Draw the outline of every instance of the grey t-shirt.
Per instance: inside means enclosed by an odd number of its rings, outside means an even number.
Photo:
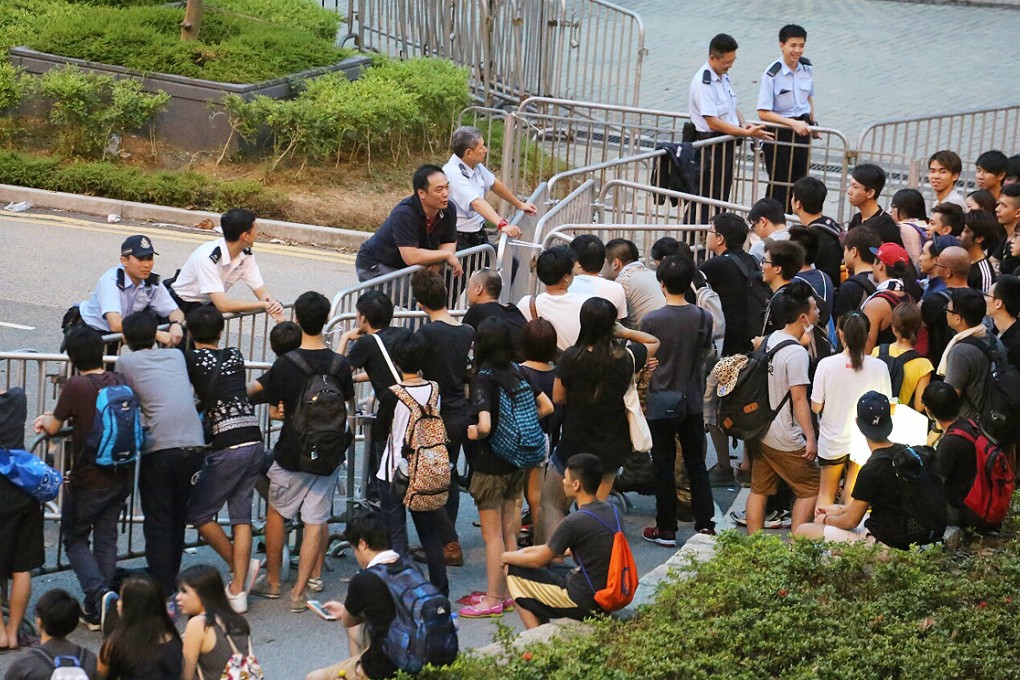
[[[620,323],[629,328],[637,329],[647,314],[664,306],[666,301],[654,271],[647,269],[642,263],[630,263],[621,270],[616,280],[623,286],[627,302],[628,315]]]
[[[587,579],[579,566],[567,576],[567,590],[570,597],[575,603],[584,608],[597,608],[594,599],[594,593],[606,587],[617,521],[613,506],[601,501],[593,501],[565,517],[547,541],[547,546],[556,555],[563,555],[569,548],[576,563],[583,564],[587,574]]]
[[[651,378],[648,392],[679,391],[685,394],[688,412],[695,414],[703,413],[703,397],[705,390],[704,353],[711,345],[712,318],[708,312],[692,304],[682,305],[669,305],[647,314],[641,324],[641,330],[651,334],[660,340],[660,347],[655,356],[659,363]]]
[[[769,378],[768,383],[770,407],[776,409],[793,386],[810,385],[809,372],[809,356],[807,350],[798,343],[779,350],[773,357],[769,367]],[[793,452],[804,448],[806,443],[803,431],[793,415],[792,397],[783,406],[776,415],[762,441],[767,446],[780,451]],[[774,347],[785,340],[798,340],[784,331],[777,331],[768,336],[766,350]]]
[[[184,354],[178,349],[159,348],[134,352],[121,356],[116,363],[115,371],[124,375],[140,401],[146,433],[146,451],[150,452],[176,448],[200,447],[205,445],[204,436],[187,370]]]
[[[97,678],[97,659],[94,653],[65,639],[53,639],[38,648],[27,648],[22,650],[14,660],[4,676],[4,680],[49,680],[55,668],[52,659],[57,656],[72,657],[76,658],[90,680]],[[74,665],[69,659],[61,664],[65,666]]]
[[[980,410],[983,404],[983,396],[990,373],[990,361],[981,348],[960,340],[949,351],[946,360],[946,369],[945,382],[959,391],[961,395],[961,408],[959,418],[973,418]],[[1000,351],[1003,351],[999,339],[993,338]],[[988,343],[987,337],[975,338]]]

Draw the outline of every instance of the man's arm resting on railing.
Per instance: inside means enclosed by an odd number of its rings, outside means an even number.
[[[223,313],[238,313],[258,311],[264,310],[278,322],[283,320],[281,303],[271,298],[266,288],[262,287],[252,292],[258,297],[258,301],[249,302],[230,298],[224,293],[220,292],[209,293],[210,300],[217,309]]]
[[[46,412],[36,418],[33,424],[33,430],[37,433],[44,433],[50,436],[56,435],[62,427],[63,422],[55,418],[51,412]]]
[[[487,221],[498,226],[497,230],[507,233],[510,238],[518,238],[521,234],[520,229],[515,226],[509,225],[484,198],[478,198],[471,202],[471,207]],[[494,193],[506,200],[510,201],[512,205],[526,207],[535,210],[535,206],[529,203],[523,203],[506,188],[498,179],[493,188]]]
[[[769,132],[761,125],[755,125],[748,123],[744,123],[740,126],[725,122],[721,118],[714,116],[704,116],[704,120],[711,130],[719,133],[736,137],[751,137],[769,140],[773,139],[773,135]]]
[[[456,242],[442,243],[436,250],[407,246],[398,247],[402,261],[408,266],[418,265],[423,266],[431,266],[446,262],[454,271],[455,275],[461,275],[462,267],[456,256]]]

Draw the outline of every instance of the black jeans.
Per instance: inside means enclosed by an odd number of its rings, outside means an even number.
[[[696,531],[714,528],[714,506],[710,481],[705,463],[706,443],[703,413],[688,413],[683,420],[649,420],[653,443],[652,455],[656,476],[656,527],[661,531],[677,531],[677,500],[674,468],[676,461],[676,437],[680,441],[684,463],[690,484]]]
[[[700,173],[700,185],[698,193],[704,197],[722,201],[729,201],[734,172],[736,141],[728,141],[697,149],[696,158]],[[685,222],[689,224],[708,224],[713,216],[723,211],[721,208],[696,204],[689,204],[686,211]],[[720,135],[705,133],[698,138],[707,139]]]
[[[158,582],[166,597],[170,597],[176,590],[176,578],[179,572],[183,553],[188,504],[196,475],[203,465],[205,453],[203,449],[166,449],[141,455],[141,468],[139,472],[139,489],[141,504],[144,514],[143,532],[145,540],[147,565],[150,573]]]
[[[430,582],[445,596],[449,597],[449,584],[441,535],[441,529],[448,521],[445,510],[441,508],[428,512],[410,512],[417,533],[425,553]],[[409,557],[409,547],[406,520],[407,511],[401,500],[394,496],[389,483],[372,476],[371,483],[380,502],[381,513],[390,535],[392,549],[405,558]]]
[[[766,142],[761,145],[766,171],[770,179],[766,195],[779,201],[783,206],[784,213],[793,212],[789,200],[792,193],[792,184],[807,175],[809,160],[811,136],[799,136],[790,128],[773,129],[776,138],[775,142]]]
[[[456,524],[459,511],[460,486],[457,480],[456,468],[462,446],[466,438],[466,431],[471,419],[468,410],[462,412],[447,414],[442,414],[447,433],[450,462],[455,467],[451,472],[451,480],[448,500],[445,508],[450,521],[443,527],[442,537],[444,545],[459,540],[456,530]]]

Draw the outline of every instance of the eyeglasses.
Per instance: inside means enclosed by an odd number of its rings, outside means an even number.
[[[950,309],[947,305],[946,310],[945,310],[947,314],[953,314],[959,316],[960,316],[958,312],[957,313],[954,309]]]
[[[773,264],[771,261],[767,260],[763,260],[762,263],[763,266],[773,266]]]

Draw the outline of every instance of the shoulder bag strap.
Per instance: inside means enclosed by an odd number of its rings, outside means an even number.
[[[731,254],[724,255],[734,264],[745,278],[746,279],[750,278],[750,271],[745,263],[738,256]]]
[[[530,320],[535,320],[541,318],[537,310],[537,295],[533,294],[530,298],[529,303],[529,307],[531,314],[532,319]]]
[[[375,341],[378,346],[379,350],[391,372],[392,376],[396,383],[400,383],[401,379],[400,375],[392,361],[390,356],[377,332],[370,335]]]

